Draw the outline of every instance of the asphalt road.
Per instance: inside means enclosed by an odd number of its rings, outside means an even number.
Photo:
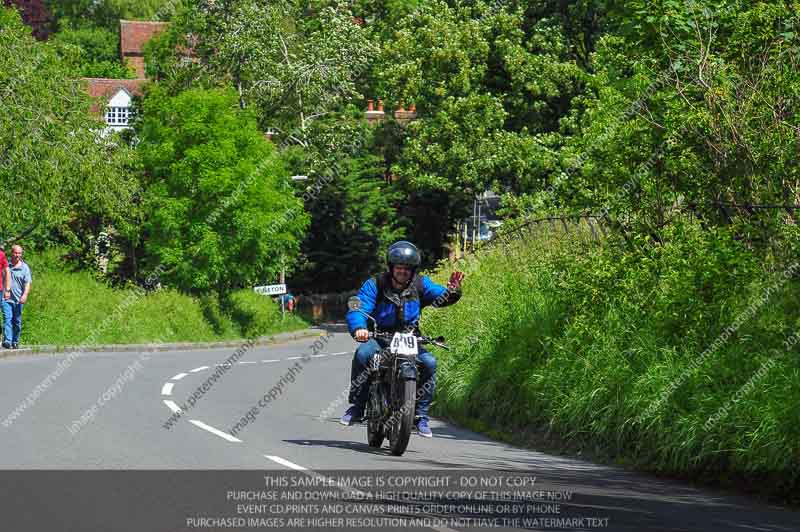
[[[479,529],[667,531],[800,531],[800,513],[742,497],[691,487],[617,469],[513,447],[434,419],[432,440],[413,435],[408,451],[400,458],[367,446],[364,426],[342,427],[337,420],[344,410],[354,341],[341,331],[314,338],[251,348],[143,353],[88,353],[68,361],[67,354],[9,357],[0,360],[0,528],[7,530],[138,530],[304,529],[316,524],[322,528],[402,529],[411,526],[399,517],[431,518],[412,522],[437,531]],[[343,506],[329,516],[331,521],[271,521],[267,519],[312,512],[297,505],[284,513],[247,493],[285,489],[269,476],[294,483],[297,478],[318,479],[341,497],[367,500],[381,511],[362,521],[336,521],[374,511]],[[429,488],[449,475],[449,489],[427,490],[426,506],[409,494],[403,505],[397,504],[400,490]],[[263,521],[226,521],[213,518],[224,514]],[[394,489],[378,489],[376,478],[394,481]],[[359,478],[357,488],[336,479]]]

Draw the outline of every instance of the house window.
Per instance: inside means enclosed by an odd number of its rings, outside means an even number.
[[[128,126],[130,115],[130,107],[108,107],[106,113],[106,122],[108,126]]]

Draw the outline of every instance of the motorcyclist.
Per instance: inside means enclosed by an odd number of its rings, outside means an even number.
[[[397,241],[389,247],[387,253],[387,272],[368,279],[362,286],[357,296],[361,303],[360,312],[351,310],[346,316],[350,333],[361,345],[357,348],[352,363],[349,399],[351,405],[339,421],[344,425],[350,425],[363,420],[364,412],[368,398],[367,363],[386,342],[381,339],[369,339],[369,329],[372,325],[362,313],[368,314],[377,322],[378,332],[418,331],[418,322],[422,308],[429,306],[442,307],[455,303],[461,296],[461,286],[464,276],[462,272],[453,272],[446,287],[434,283],[427,276],[417,275],[416,270],[421,261],[420,253],[415,245],[407,241]],[[416,404],[415,423],[419,434],[424,437],[433,437],[429,424],[428,412],[435,388],[436,358],[420,345],[418,359],[422,366],[418,387],[418,399]]]

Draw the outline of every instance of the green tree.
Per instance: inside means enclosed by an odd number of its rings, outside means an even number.
[[[118,43],[120,33],[97,27],[85,26],[76,29],[68,28],[63,29],[52,36],[50,41],[56,48],[60,56],[72,65],[74,72],[76,76],[121,79],[135,77],[135,72],[121,63]]]
[[[395,103],[415,103],[419,117],[406,127],[402,150],[393,168],[410,197],[411,234],[414,240],[427,242],[427,257],[438,258],[447,235],[453,231],[457,221],[468,214],[474,196],[489,187],[518,194],[546,188],[553,168],[553,149],[561,145],[561,120],[570,113],[572,100],[584,91],[584,76],[560,18],[554,13],[536,18],[520,7],[487,4],[482,2],[452,2],[426,2],[395,22],[393,34],[383,42],[381,59],[375,66],[376,91]],[[442,218],[432,225],[429,214],[436,211]]]
[[[351,114],[349,119],[338,121],[335,125],[318,122],[311,126],[310,137],[323,146],[330,140],[348,138],[347,142],[334,151],[313,150],[314,158],[303,162],[305,168],[309,169],[311,182],[305,191],[306,207],[313,218],[302,248],[305,263],[293,282],[320,291],[348,291],[359,285],[367,277],[383,268],[387,246],[402,235],[401,221],[397,216],[398,190],[384,178],[385,167],[376,147],[373,129]]]
[[[238,92],[241,106],[256,108],[262,127],[276,129],[282,133],[281,140],[308,146],[307,129],[313,121],[340,110],[351,99],[359,96],[355,83],[366,70],[370,59],[377,51],[364,30],[354,22],[352,12],[344,6],[326,7],[307,13],[305,3],[295,0],[268,2],[257,0],[224,0],[214,3],[194,2],[176,17],[176,44],[187,46],[186,36],[190,35],[197,41],[191,45],[200,63],[218,80],[229,80]]]
[[[308,220],[301,201],[295,196],[280,155],[258,130],[252,113],[238,109],[236,94],[232,91],[192,89],[172,97],[156,85],[143,100],[143,117],[139,133],[141,141],[139,147],[145,172],[144,210],[148,215],[144,224],[144,247],[150,262],[157,262],[167,270],[164,279],[187,291],[198,293],[210,290],[223,294],[235,288],[244,287],[276,278],[282,266],[294,264]]]
[[[302,279],[306,286],[321,290],[350,289],[375,268],[381,250],[396,231],[394,211],[384,176],[386,170],[375,154],[360,103],[357,109],[351,102],[361,100],[356,86],[378,49],[369,40],[366,30],[354,22],[351,8],[329,2],[230,0],[212,3],[195,2],[178,14],[170,30],[148,47],[148,63],[154,65],[153,72],[176,94],[195,84],[232,86],[239,96],[239,105],[257,115],[262,128],[277,131],[274,141],[291,165],[292,174],[308,174],[311,191],[306,191],[306,209],[312,215],[311,229],[303,246],[303,269],[294,280]],[[182,62],[176,50],[190,46],[195,50],[197,62]]]
[[[50,239],[56,229],[78,247],[86,235],[75,233],[75,228],[90,228],[111,224],[118,226],[124,225],[129,216],[130,202],[137,185],[135,176],[125,171],[131,161],[130,151],[119,141],[101,136],[102,123],[89,114],[90,100],[82,84],[48,44],[35,41],[15,10],[0,8],[0,179],[3,184],[4,215],[0,221],[0,236],[12,237],[33,226],[36,242]]]
[[[613,11],[608,20],[615,34],[602,37],[593,61],[592,89],[563,124],[574,132],[560,151],[560,171],[552,173],[557,199],[578,209],[608,212],[612,219],[624,221],[629,230],[658,239],[661,230],[674,217],[690,211],[708,225],[729,224],[738,216],[742,234],[764,242],[790,212],[771,209],[753,212],[747,205],[789,205],[798,203],[800,188],[797,169],[798,125],[793,103],[800,92],[800,78],[797,73],[800,54],[795,28],[800,20],[795,7],[781,3],[744,3],[721,0],[705,5],[681,2],[628,2]]]
[[[171,0],[72,0],[68,1],[56,0],[48,0],[48,5],[56,19],[59,29],[93,26],[103,28],[109,31],[119,31],[119,19],[134,20],[166,20],[173,13],[175,3]]]

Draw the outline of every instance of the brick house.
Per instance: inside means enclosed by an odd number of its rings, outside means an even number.
[[[121,59],[124,64],[131,67],[135,70],[137,78],[145,78],[144,45],[153,37],[168,28],[168,22],[148,21],[134,21],[120,20],[120,41]]]
[[[132,21],[120,20],[120,43],[121,61],[135,70],[137,77],[132,79],[84,78],[87,83],[87,91],[94,100],[91,112],[106,121],[106,132],[127,129],[131,115],[131,106],[133,98],[142,95],[142,89],[147,80],[145,76],[144,45],[154,36],[166,29],[169,23],[150,21]]]
[[[87,91],[94,101],[91,110],[93,114],[103,118],[106,124],[106,131],[119,131],[127,128],[131,117],[131,108],[133,97],[142,95],[142,87],[147,80],[143,78],[132,79],[84,78],[87,83]]]

